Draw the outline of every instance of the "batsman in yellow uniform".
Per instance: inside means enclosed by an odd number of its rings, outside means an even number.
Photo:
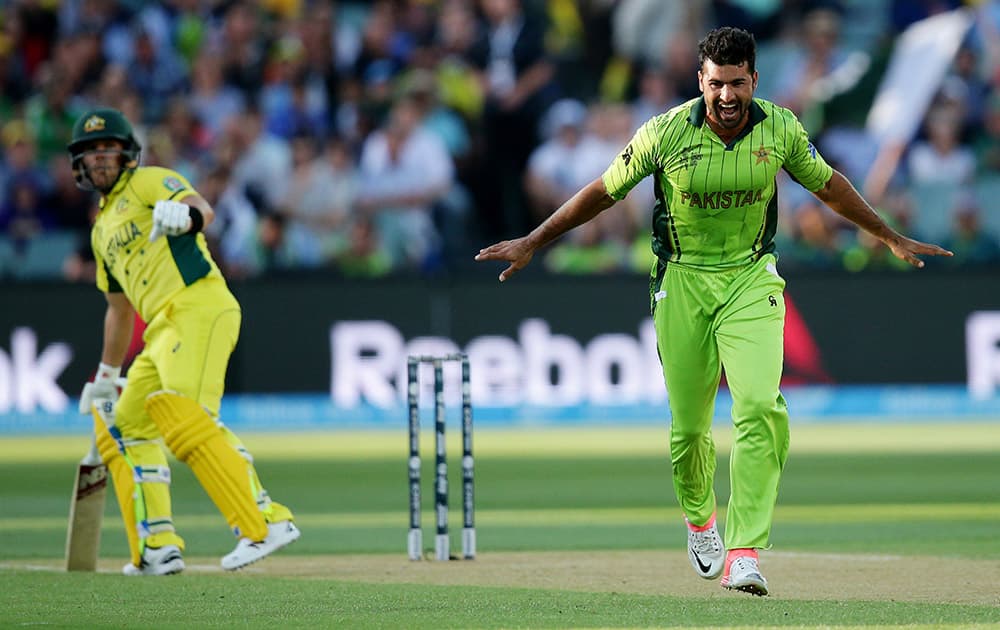
[[[300,534],[287,507],[271,500],[256,475],[252,458],[236,436],[218,420],[227,364],[238,338],[242,312],[208,250],[201,230],[215,218],[212,208],[179,173],[161,167],[138,167],[141,148],[128,121],[118,110],[103,108],[87,112],[75,123],[69,150],[78,187],[100,192],[100,210],[90,236],[97,267],[97,285],[107,298],[101,361],[94,382],[85,386],[80,405],[93,410],[99,451],[111,474],[124,522],[132,561],[123,568],[125,575],[162,575],[182,572],[184,543],[173,525],[169,487],[171,476],[161,441],[182,461],[188,464],[239,540],[233,552],[221,559],[224,570],[239,569],[296,540]],[[128,371],[127,385],[119,376],[130,340],[136,311],[147,324],[143,338],[146,345]]]
[[[890,229],[841,173],[831,168],[814,148],[793,112],[753,96],[759,78],[755,67],[756,47],[752,34],[726,26],[710,32],[699,44],[699,83],[702,95],[647,121],[602,175],[575,195],[528,236],[483,248],[476,259],[509,261],[500,281],[527,264],[536,249],[615,204],[646,176],[654,177],[653,248],[656,258],[650,285],[654,325],[671,412],[670,450],[674,488],[687,523],[689,560],[702,579],[720,578],[722,587],[766,596],[768,585],[759,567],[758,549],[767,548],[778,485],[789,447],[788,410],[779,389],[782,365],[785,281],[778,274],[774,240],[777,224],[776,175],[782,168],[832,209],[882,241],[899,258],[920,267],[920,255],[951,255],[936,245],[918,242]],[[716,456],[711,430],[715,400],[723,369],[733,398],[734,443],[730,460],[731,489],[724,543],[717,528],[714,483]]]

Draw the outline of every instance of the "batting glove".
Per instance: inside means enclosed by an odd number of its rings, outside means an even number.
[[[153,226],[148,240],[154,241],[162,235],[171,236],[177,236],[188,232],[191,227],[190,207],[186,204],[167,200],[158,200],[153,209]]]
[[[125,379],[120,376],[121,368],[108,365],[101,362],[93,381],[86,383],[80,396],[79,411],[84,414],[89,414],[94,400],[109,400],[114,403],[118,401],[120,389],[125,386]]]

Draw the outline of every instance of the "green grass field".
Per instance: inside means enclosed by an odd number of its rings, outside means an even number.
[[[684,531],[670,481],[665,428],[571,429],[527,431],[481,431],[476,434],[476,480],[479,556],[474,562],[408,562],[405,551],[407,496],[404,433],[342,433],[244,436],[272,496],[294,508],[304,537],[292,547],[240,573],[226,574],[217,569],[218,558],[234,545],[221,519],[184,465],[174,465],[175,522],[186,540],[189,570],[179,577],[131,580],[116,574],[127,555],[114,497],[109,493],[98,574],[66,574],[60,570],[73,468],[87,443],[82,437],[0,439],[0,535],[0,586],[5,612],[0,625],[175,627],[183,626],[435,628],[454,627],[878,626],[910,625],[963,626],[1000,623],[1000,423],[974,424],[797,426],[771,534],[774,550],[762,553],[762,565],[773,589],[770,599],[753,598],[696,578],[687,563]],[[459,547],[460,513],[457,436],[452,436],[451,492],[453,550]],[[431,544],[431,443],[424,443],[425,543]],[[727,461],[721,456],[716,490],[722,502],[728,495]],[[728,451],[729,432],[717,431],[720,454]]]

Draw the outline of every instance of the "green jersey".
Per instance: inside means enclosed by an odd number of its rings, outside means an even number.
[[[774,251],[774,238],[777,226],[776,174],[781,167],[811,192],[827,184],[833,171],[811,144],[804,129],[792,112],[762,99],[753,99],[749,108],[749,124],[727,145],[706,124],[706,104],[700,96],[647,121],[602,176],[608,195],[619,201],[643,178],[654,174],[653,251],[661,261],[705,268],[734,267],[756,261],[762,254]]]

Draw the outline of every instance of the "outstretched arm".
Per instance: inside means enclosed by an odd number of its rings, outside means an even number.
[[[494,244],[479,251],[474,260],[478,261],[491,260],[507,261],[511,264],[499,275],[500,282],[504,282],[509,276],[529,263],[535,251],[575,227],[587,222],[615,203],[614,199],[608,195],[603,180],[599,177],[579,191],[530,233],[523,237]]]
[[[952,252],[946,250],[936,245],[917,241],[900,234],[887,225],[841,173],[834,170],[830,180],[820,189],[812,193],[837,213],[871,234],[884,243],[895,256],[920,269],[925,264],[917,255],[953,256]]]

